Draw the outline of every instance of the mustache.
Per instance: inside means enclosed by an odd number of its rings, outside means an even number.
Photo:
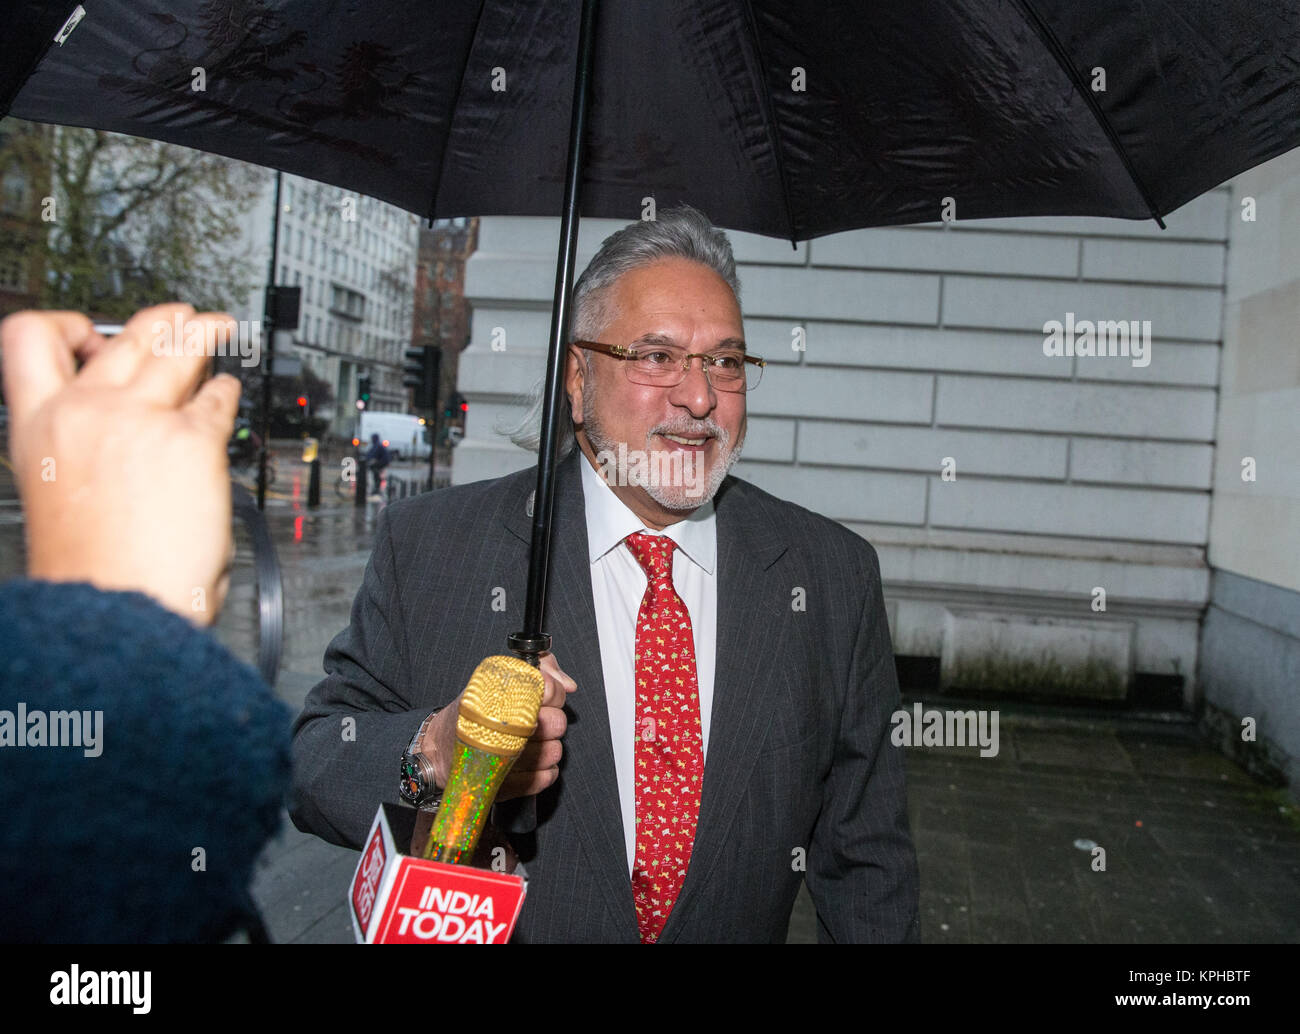
[[[730,435],[728,431],[710,417],[702,421],[692,420],[688,418],[659,423],[648,432],[647,439],[657,434],[670,434],[688,438],[711,437],[717,439],[723,447],[729,443]]]

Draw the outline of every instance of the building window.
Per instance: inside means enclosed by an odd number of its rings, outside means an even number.
[[[9,251],[0,255],[0,289],[22,291],[26,290],[26,281],[24,256],[21,251]]]
[[[6,172],[0,185],[0,203],[5,211],[13,213],[21,213],[26,203],[28,188],[27,177],[18,169],[12,168]]]

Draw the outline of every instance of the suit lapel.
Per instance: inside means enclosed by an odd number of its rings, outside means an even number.
[[[781,644],[778,637],[763,633],[771,618],[762,616],[764,589],[770,591],[771,567],[787,550],[779,528],[762,521],[757,511],[739,497],[741,484],[731,481],[716,497],[718,552],[716,663],[709,740],[699,820],[687,877],[660,938],[660,944],[674,940],[689,917],[692,904],[717,861],[777,706],[778,681],[773,677]]]
[[[582,849],[590,861],[590,875],[600,886],[612,915],[630,938],[638,937],[635,911],[628,874],[610,726],[593,600],[585,510],[580,468],[581,454],[576,450],[559,464],[552,524],[553,532],[544,629],[552,634],[555,653],[562,667],[578,684],[568,703],[570,722],[565,736],[559,793],[568,799],[565,806],[579,832]],[[531,520],[524,504],[512,508],[506,524],[524,543],[531,541]],[[576,866],[578,857],[566,860]]]

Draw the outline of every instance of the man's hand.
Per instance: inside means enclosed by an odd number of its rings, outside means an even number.
[[[6,398],[10,409],[10,453],[26,516],[29,576],[35,579],[90,582],[102,589],[141,591],[200,626],[212,623],[225,597],[232,546],[231,503],[225,448],[236,414],[240,388],[238,380],[223,374],[199,386],[210,359],[205,355],[182,355],[184,342],[172,342],[171,355],[158,356],[152,347],[161,326],[196,320],[206,328],[231,318],[212,314],[196,315],[189,305],[164,305],[137,312],[118,336],[107,340],[93,331],[89,318],[72,312],[20,312],[0,324]]]
[[[568,725],[563,709],[567,694],[576,690],[576,683],[561,670],[553,655],[549,652],[542,655],[539,667],[543,674],[545,687],[536,730],[503,782],[496,799],[500,801],[539,793],[559,778],[558,764],[562,756],[561,739]],[[433,760],[437,786],[445,788],[456,747],[456,722],[462,695],[435,716],[421,741],[420,751]]]

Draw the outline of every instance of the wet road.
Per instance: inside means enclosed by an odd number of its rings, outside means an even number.
[[[364,507],[355,506],[355,483],[340,476],[340,467],[331,464],[324,467],[320,507],[308,508],[309,467],[280,457],[275,486],[268,492],[265,516],[281,564],[284,598],[284,644],[276,693],[292,707],[300,708],[307,689],[322,677],[324,651],[331,638],[347,625],[353,598],[361,583],[379,513],[389,501],[416,493],[428,475],[427,464],[392,465],[386,473],[381,497],[368,496]],[[217,637],[242,658],[256,665],[258,624],[256,581],[251,540],[245,527],[235,525],[237,557],[229,595],[216,629]],[[449,471],[440,471],[440,480],[449,476]]]

